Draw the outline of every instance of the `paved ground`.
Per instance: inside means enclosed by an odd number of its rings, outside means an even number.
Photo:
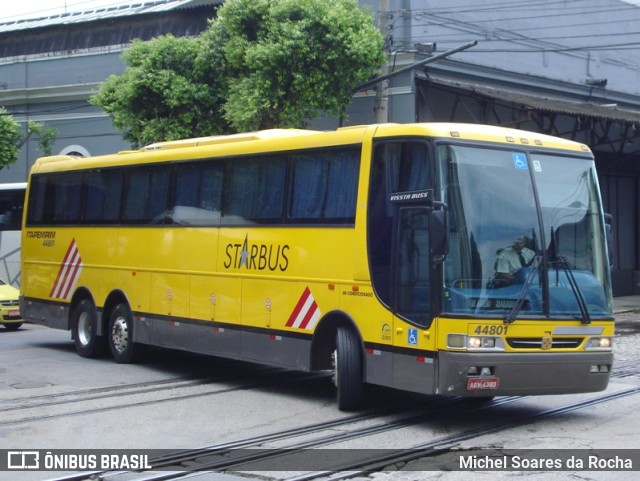
[[[592,472],[583,471],[579,473],[563,472],[526,472],[510,471],[501,473],[497,472],[428,472],[412,471],[404,472],[394,472],[375,473],[368,477],[353,478],[357,481],[422,481],[426,479],[445,481],[466,481],[472,476],[481,479],[503,480],[518,478],[525,478],[532,481],[540,479],[542,481],[565,481],[569,479],[579,479],[587,481],[624,481],[633,478],[633,472],[606,471]],[[627,296],[614,298],[614,311],[618,327],[618,333],[630,330],[634,332],[640,328],[640,296]],[[623,362],[637,358],[636,342],[628,342],[626,337],[616,342],[616,361]],[[216,473],[199,473],[193,476],[193,481],[259,481],[259,479],[239,477],[233,475]],[[633,441],[632,445],[638,444]]]
[[[635,332],[640,329],[640,296],[626,296],[614,298],[614,313],[616,321],[616,330],[619,334],[622,329],[627,330],[631,330]]]
[[[640,296],[625,296],[623,297],[618,297],[614,298],[614,312],[617,314],[637,314],[640,319]]]

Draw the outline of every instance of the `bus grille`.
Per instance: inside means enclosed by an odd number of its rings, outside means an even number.
[[[507,338],[507,342],[510,347],[514,349],[542,349],[543,343],[543,338]],[[565,349],[578,348],[582,342],[584,338],[553,338],[551,346],[551,349]]]

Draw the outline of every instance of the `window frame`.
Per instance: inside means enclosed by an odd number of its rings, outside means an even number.
[[[360,181],[361,159],[363,144],[357,143],[306,149],[193,159],[88,168],[46,173],[35,173],[30,177],[29,204],[26,226],[30,228],[49,226],[142,226],[237,227],[260,226],[270,227],[285,226],[319,226],[354,227]],[[349,201],[352,205],[348,208],[351,214],[347,216],[326,217],[320,216],[308,218],[291,216],[294,197],[293,174],[295,167],[295,157],[300,155],[328,157],[330,163],[333,155],[348,155],[353,165],[353,171]],[[225,220],[227,190],[229,186],[231,171],[237,163],[248,162],[260,163],[275,159],[283,163],[282,192],[278,200],[283,202],[279,216],[268,218]],[[213,199],[219,201],[220,212],[212,211],[214,215],[199,222],[196,216],[182,223],[173,218],[173,210],[177,206],[179,170],[183,167],[196,167],[197,171],[217,164],[221,166],[221,190]],[[90,178],[99,172],[103,173],[112,172],[123,177],[117,218],[90,218],[87,214],[90,208],[86,203],[90,188]],[[151,178],[156,170],[168,178],[163,208],[151,209],[148,199],[142,216],[127,216],[127,209],[133,181],[136,175],[147,173]],[[81,190],[78,195],[79,213],[74,219],[55,219],[51,197],[57,195],[52,187],[56,179],[67,179],[74,175],[81,176]]]

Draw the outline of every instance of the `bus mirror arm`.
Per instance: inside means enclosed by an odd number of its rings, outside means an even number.
[[[438,264],[443,262],[447,255],[449,247],[448,211],[447,204],[443,202],[433,201],[429,204],[432,208],[430,215],[430,232],[431,254],[433,263]]]

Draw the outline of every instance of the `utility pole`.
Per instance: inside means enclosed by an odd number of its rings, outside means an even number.
[[[387,123],[389,120],[388,106],[389,102],[389,80],[382,80],[376,87],[376,100],[374,110],[377,123]],[[379,28],[383,36],[385,44],[385,50],[388,50],[391,45],[390,38],[390,19],[391,15],[389,11],[389,0],[379,0],[379,10],[378,14],[379,22]],[[382,74],[387,75],[389,71],[388,59],[382,68]]]

